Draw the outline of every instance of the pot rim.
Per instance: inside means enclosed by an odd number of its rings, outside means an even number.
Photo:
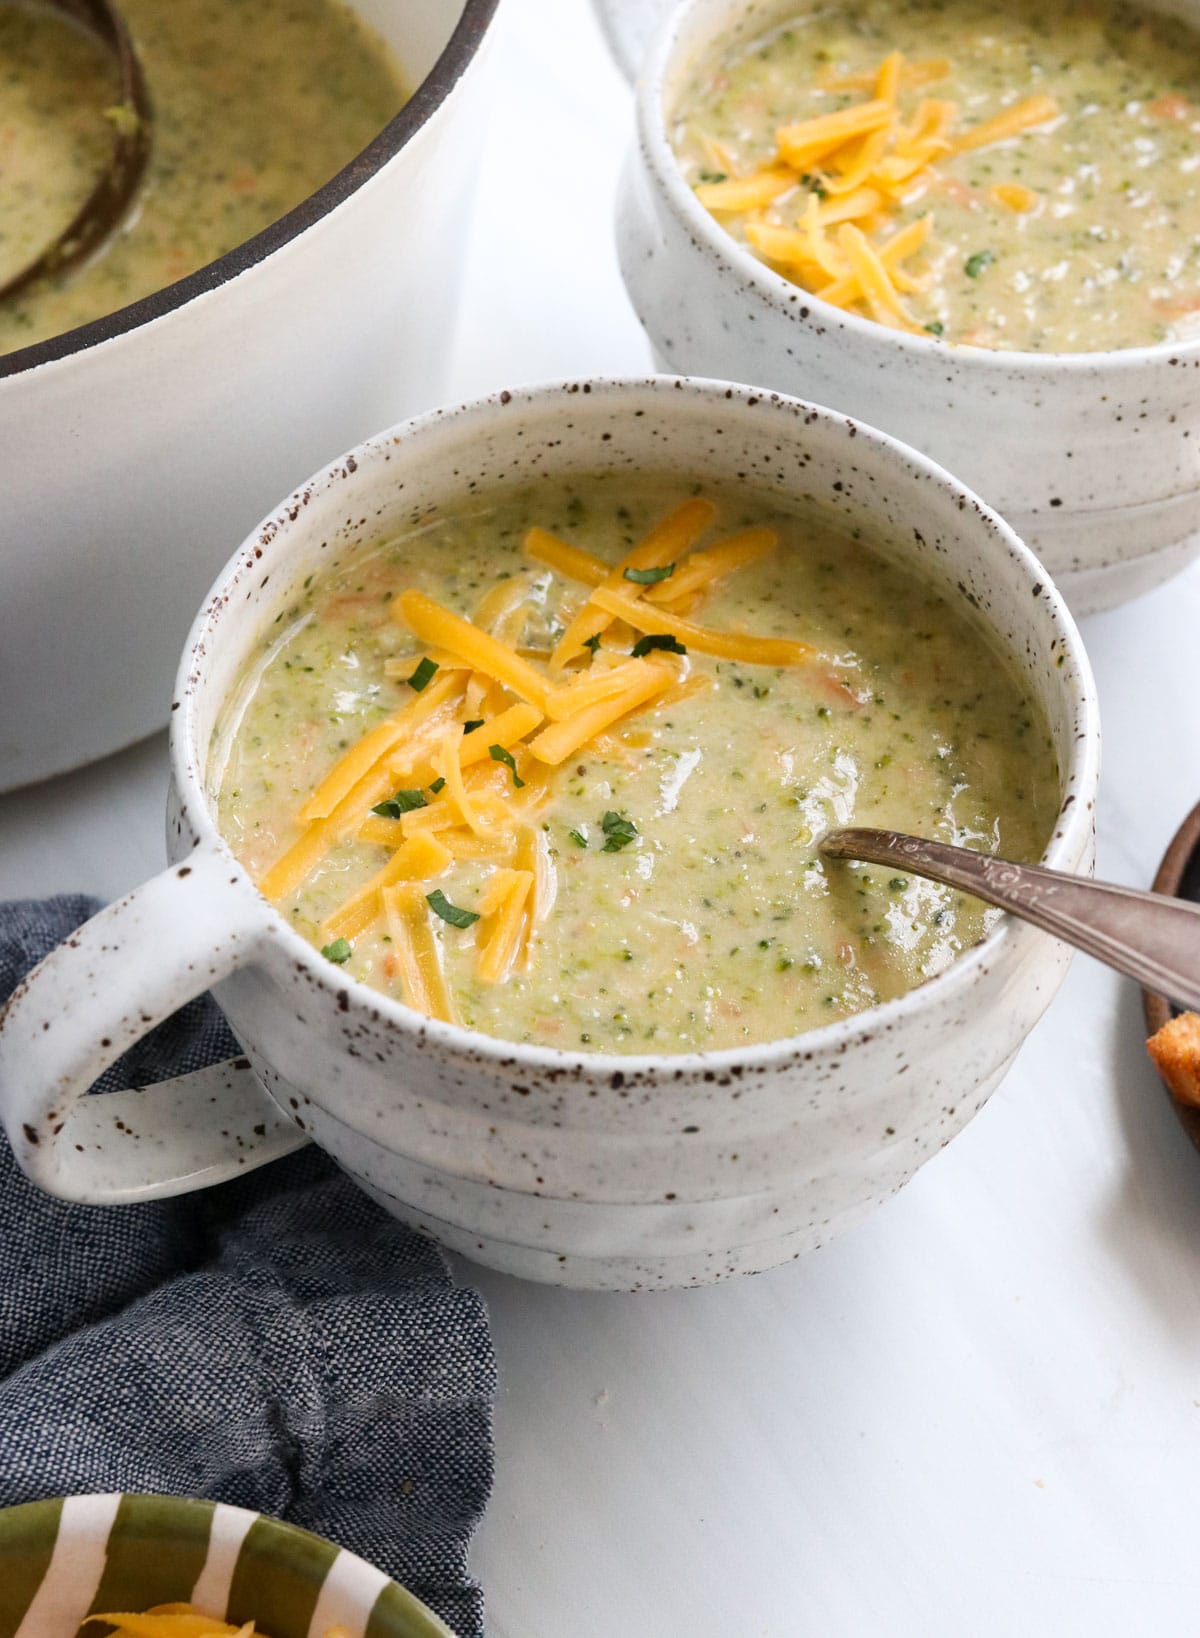
[[[446,46],[395,117],[326,183],[258,233],[192,273],[106,315],[26,347],[0,355],[0,381],[81,354],[174,312],[204,293],[216,291],[293,241],[347,200],[403,150],[445,102],[476,57],[501,0],[464,0],[461,15]]]
[[[1200,335],[1183,341],[1164,341],[1131,348],[1073,352],[1003,350],[942,342],[936,338],[892,329],[828,303],[781,276],[721,227],[686,184],[666,131],[666,92],[668,79],[683,48],[685,31],[699,0],[679,0],[657,33],[636,86],[637,124],[644,162],[695,244],[720,260],[724,256],[758,296],[792,317],[780,304],[785,297],[790,308],[798,295],[802,305],[826,325],[883,350],[893,345],[920,358],[945,365],[950,362],[995,373],[1034,373],[1043,378],[1059,374],[1063,379],[1098,370],[1117,373],[1184,361],[1200,364]]]
[[[276,572],[268,554],[289,549],[289,532],[301,531],[311,495],[381,462],[451,419],[470,423],[569,393],[589,395],[593,405],[660,392],[668,404],[679,391],[710,402],[715,410],[733,400],[748,408],[766,406],[770,414],[785,410],[854,429],[862,445],[906,463],[942,491],[949,490],[1021,567],[1059,632],[1065,662],[1059,675],[1075,709],[1076,729],[1061,770],[1063,785],[1058,817],[1040,863],[1066,869],[1088,841],[1099,777],[1099,711],[1094,679],[1078,628],[1050,575],[1004,520],[936,462],[878,429],[797,397],[714,379],[660,375],[547,380],[495,392],[421,414],[369,438],[304,483],[254,529],[229,560],[206,596],[184,646],[172,704],[170,758],[178,797],[202,845],[216,848],[272,918],[272,944],[303,967],[335,1004],[351,1001],[385,1026],[508,1073],[515,1064],[575,1079],[594,1078],[619,1086],[644,1081],[710,1080],[719,1073],[764,1074],[798,1060],[845,1053],[852,1045],[906,1024],[970,984],[1010,943],[1022,925],[1003,915],[989,933],[942,972],[892,1000],[797,1035],[750,1045],[685,1053],[629,1054],[576,1051],[509,1040],[429,1018],[340,970],[327,960],[261,895],[217,828],[203,779],[204,751],[196,740],[196,695],[213,648],[221,641],[218,622],[244,577]],[[995,617],[981,616],[1006,655],[1015,651]]]

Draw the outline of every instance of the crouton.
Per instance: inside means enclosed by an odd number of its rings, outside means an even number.
[[[1147,1041],[1147,1050],[1176,1099],[1189,1106],[1200,1107],[1200,1013],[1186,1012],[1172,1018]]]

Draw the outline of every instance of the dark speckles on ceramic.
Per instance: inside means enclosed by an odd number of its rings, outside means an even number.
[[[1105,354],[1019,354],[949,346],[929,338],[904,335],[827,305],[790,284],[734,241],[697,202],[676,165],[663,123],[692,64],[722,38],[745,42],[796,10],[798,0],[695,0],[673,13],[638,81],[638,137],[626,166],[617,209],[618,250],[630,298],[664,368],[758,382],[838,407],[932,455],[996,507],[1045,562],[1078,614],[1112,606],[1148,589],[1185,566],[1200,548],[1200,339]],[[625,0],[600,0],[612,31],[627,27]],[[1200,20],[1200,0],[1186,2]]]
[[[1028,926],[1007,922],[947,972],[901,999],[789,1041],[707,1055],[614,1059],[511,1044],[431,1021],[352,981],[320,956],[262,901],[217,834],[208,803],[222,749],[210,745],[221,704],[291,593],[318,566],[506,474],[515,482],[553,481],[568,471],[622,470],[673,463],[726,482],[741,474],[785,497],[812,496],[981,611],[1045,707],[1063,772],[1063,811],[1046,861],[1063,869],[1089,869],[1098,758],[1097,706],[1075,625],[1034,559],[997,518],[926,460],[846,418],[770,392],[662,378],[512,390],[458,410],[439,411],[369,442],[319,475],[250,537],[203,608],[178,677],[167,832],[172,868],[96,921],[29,984],[0,1037],[7,1124],[23,1165],[45,1185],[84,1199],[127,1198],[202,1184],[310,1135],[391,1210],[471,1257],[520,1275],[576,1286],[631,1289],[700,1283],[770,1266],[820,1243],[892,1193],[976,1111],[1059,986],[1068,953]],[[76,1107],[59,1138],[47,1122],[153,1017],[209,983],[209,974],[255,1074],[232,1068],[207,1108],[160,1088],[141,1095],[127,1120],[140,1139],[100,1154]],[[120,942],[120,961],[98,947]]]

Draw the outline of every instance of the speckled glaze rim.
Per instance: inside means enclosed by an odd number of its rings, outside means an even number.
[[[73,1638],[83,1618],[96,1612],[144,1609],[163,1602],[194,1602],[207,1613],[240,1625],[253,1619],[266,1638],[322,1638],[334,1626],[346,1628],[347,1638],[454,1638],[449,1628],[413,1595],[363,1559],[306,1530],[253,1511],[198,1498],[128,1493],[85,1495],[42,1500],[0,1510],[0,1638],[43,1638],[47,1632]]]
[[[1069,376],[1100,369],[1115,373],[1200,357],[1200,336],[1181,342],[1158,342],[1135,348],[1080,352],[1040,352],[979,348],[891,329],[830,304],[785,279],[738,242],[699,202],[684,180],[667,133],[665,92],[682,34],[695,0],[679,0],[656,36],[636,86],[638,139],[647,165],[691,235],[719,260],[726,259],[761,299],[774,306],[794,306],[798,294],[802,298],[801,319],[814,312],[825,325],[884,348],[892,346],[924,356],[949,356],[970,368]]]
[[[461,16],[445,48],[397,115],[353,158],[325,184],[263,230],[194,272],[104,316],[29,346],[0,355],[0,381],[72,356],[132,331],[182,307],[200,295],[219,289],[299,236],[361,188],[407,145],[449,96],[479,50],[501,0],[464,0]]]
[[[599,403],[645,392],[686,393],[711,403],[715,413],[734,400],[745,407],[800,414],[840,426],[864,446],[882,447],[968,508],[1018,564],[1032,594],[1043,600],[1062,645],[1061,683],[1071,699],[1077,729],[1062,777],[1062,799],[1055,830],[1040,862],[1069,869],[1090,826],[1099,775],[1099,707],[1091,668],[1074,619],[1046,570],[1001,517],[937,463],[877,429],[788,395],[705,378],[660,375],[646,378],[606,377],[525,385],[417,416],[369,439],[316,474],[253,531],[215,581],[190,632],[177,677],[172,710],[171,757],[175,778],[202,846],[214,847],[245,884],[258,891],[218,830],[205,792],[204,749],[196,743],[196,697],[212,648],[220,643],[219,620],[244,579],[276,573],[290,537],[315,493],[348,479],[374,457],[420,438],[424,430],[456,418],[490,420],[501,414],[518,415],[526,405],[565,394],[588,393]],[[740,1067],[759,1073],[790,1061],[801,1042],[807,1055],[847,1050],[856,1039],[896,1025],[973,983],[981,965],[991,960],[1015,930],[1011,919],[1003,916],[984,940],[920,987],[853,1016],[775,1041],[708,1052],[624,1055],[574,1051],[515,1042],[431,1019],[342,972],[324,958],[271,906],[276,946],[298,963],[335,1004],[349,998],[400,1030],[422,1035],[427,1043],[490,1062],[507,1074],[514,1062],[554,1073],[606,1075],[617,1065],[625,1076],[671,1079]],[[990,619],[986,621],[1004,650],[1010,649]]]

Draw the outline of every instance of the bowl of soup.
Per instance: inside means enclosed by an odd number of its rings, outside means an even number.
[[[388,1638],[452,1638],[451,1629],[414,1595],[362,1559],[311,1532],[268,1515],[222,1502],[174,1495],[102,1493],[43,1499],[0,1510],[0,1631],[13,1638],[86,1638],[101,1632],[125,1638],[234,1638],[240,1630],[255,1638],[364,1638],[368,1632]]]
[[[1187,563],[1200,543],[1200,400],[1194,388],[1200,361],[1200,13],[1190,4],[1160,11],[1097,0],[991,8],[976,0],[845,0],[819,7],[776,0],[697,0],[675,10],[656,36],[638,84],[638,136],[617,205],[619,249],[627,288],[664,367],[749,379],[816,398],[890,431],[943,462],[999,510],[1045,562],[1076,612],[1092,612],[1144,591]]]
[[[818,1245],[893,1192],[978,1110],[1059,985],[1069,952],[967,897],[895,872],[822,862],[823,831],[853,821],[893,826],[1071,870],[1090,869],[1098,750],[1094,689],[1075,626],[1043,569],[1003,523],[943,471],[884,435],[797,400],[719,383],[660,378],[516,390],[412,422],[370,441],[302,487],[250,537],[209,596],[183,659],[174,711],[168,871],[84,928],[17,993],[0,1030],[0,1106],[22,1165],[53,1192],[115,1202],[206,1185],[312,1137],[387,1208],[470,1257],[531,1278],[597,1289],[688,1285],[764,1268]],[[245,1057],[152,1091],[78,1098],[103,1064],[184,998],[214,983]]]
[[[125,7],[154,106],[149,166],[131,216],[87,265],[0,303],[0,575],[0,790],[82,764],[159,727],[175,657],[194,606],[229,548],[296,475],[437,395],[484,110],[483,48],[497,0],[462,0],[437,8],[407,0],[266,0],[250,9],[235,0],[131,0]],[[113,113],[110,65],[90,39],[46,5],[0,4],[0,126],[5,130],[5,190],[0,202],[0,283],[61,227],[105,160]]]

